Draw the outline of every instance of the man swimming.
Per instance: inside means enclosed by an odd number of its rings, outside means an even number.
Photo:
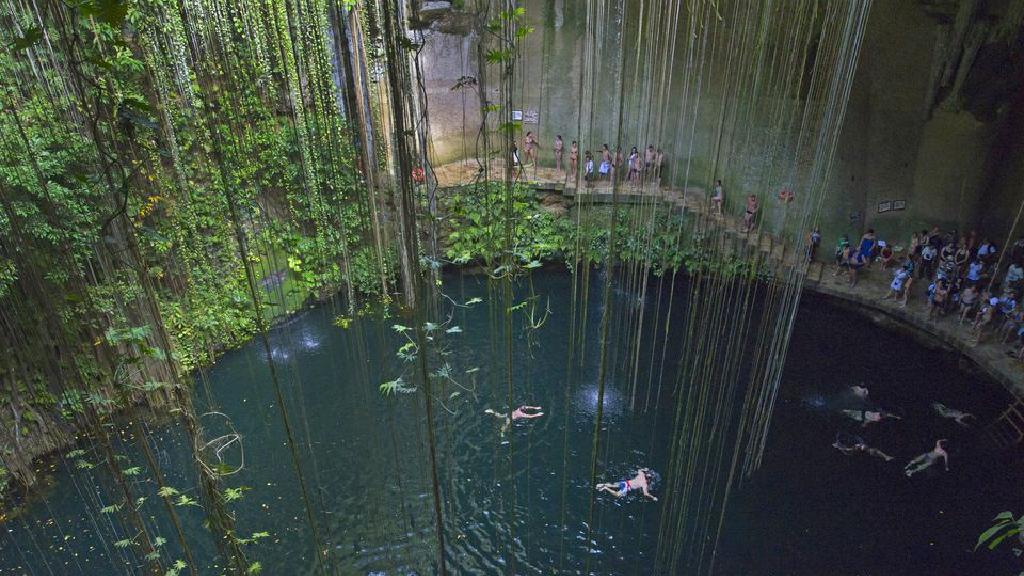
[[[879,422],[885,419],[901,419],[901,417],[890,412],[881,411],[861,410],[843,409],[842,412],[848,417],[854,420],[862,423],[862,426],[866,426],[871,423]]]
[[[940,403],[936,402],[932,404],[934,411],[943,417],[955,420],[957,424],[966,427],[970,426],[963,421],[969,418],[974,418],[974,415],[957,409],[947,407]]]
[[[608,492],[618,498],[624,497],[632,490],[641,490],[644,496],[656,502],[657,498],[650,493],[648,477],[650,470],[646,468],[643,468],[638,470],[635,476],[631,479],[613,483],[600,483],[596,485],[596,490]]]
[[[526,419],[535,419],[543,416],[542,407],[536,406],[527,406],[523,405],[513,410],[510,418],[506,413],[501,413],[489,408],[484,410],[484,412],[504,421],[501,431],[503,436],[511,424],[514,420]]]
[[[890,461],[894,458],[879,450],[868,446],[860,437],[851,436],[844,439],[841,434],[836,436],[836,439],[832,446],[847,455],[856,454],[861,453],[882,458],[886,461]]]
[[[948,460],[948,454],[944,449],[942,445],[946,440],[940,438],[936,443],[934,448],[930,451],[920,455],[909,462],[905,468],[905,475],[909,477],[930,467],[936,463],[941,458],[944,463],[946,471],[949,471]]]

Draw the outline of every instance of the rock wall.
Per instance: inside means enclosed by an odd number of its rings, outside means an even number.
[[[1008,131],[1004,127],[1011,117],[1024,126],[1018,117],[1006,113],[1007,94],[1019,92],[1020,80],[992,80],[1015,56],[1014,48],[1023,36],[1014,24],[1024,13],[1024,0],[985,3],[974,0],[875,0],[869,19],[828,190],[819,220],[827,245],[842,233],[856,237],[869,227],[897,245],[907,245],[911,231],[938,225],[946,229],[1008,228],[1007,215],[1019,206],[1019,183],[1024,174],[1024,149],[1018,137],[1024,130]],[[668,98],[657,99],[657,82],[631,74],[639,61],[626,50],[621,69],[616,60],[620,43],[629,49],[640,25],[630,22],[631,14],[607,13],[607,23],[625,17],[622,35],[609,23],[594,55],[583,54],[587,6],[566,0],[525,0],[528,18],[535,31],[524,41],[513,94],[514,107],[527,113],[523,129],[539,136],[542,164],[552,164],[551,141],[561,133],[566,143],[579,138],[581,156],[620,135],[624,148],[652,144],[666,148],[669,180],[707,188],[716,175],[726,181],[727,201],[732,211],[741,211],[740,200],[747,191],[762,194],[766,219],[784,221],[771,199],[785,176],[764,174],[768,160],[727,153],[742,137],[764,138],[771,128],[731,118],[721,143],[716,142],[721,110],[730,106],[737,90],[727,79],[711,77],[701,87],[700,99],[684,91],[681,80],[698,64],[685,33],[659,45],[660,54],[647,54],[640,58],[663,58],[674,49],[673,65],[665,70]],[[475,132],[480,122],[475,93],[453,93],[450,89],[462,74],[477,77],[475,32],[461,37],[433,36],[424,55],[435,163],[473,156]],[[617,124],[619,100],[624,103],[621,130]],[[735,33],[726,21],[722,38]],[[637,102],[662,102],[657,106],[636,106]],[[490,90],[485,97],[496,102],[498,93]],[[761,104],[767,108],[777,103],[767,98]]]

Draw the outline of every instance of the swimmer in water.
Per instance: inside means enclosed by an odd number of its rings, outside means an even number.
[[[905,468],[905,475],[909,477],[930,467],[936,463],[941,458],[944,463],[946,471],[949,471],[948,458],[948,454],[944,449],[942,445],[946,440],[940,438],[936,443],[934,448],[930,451],[920,455],[909,462]]]
[[[517,408],[512,411],[511,417],[504,413],[501,413],[489,408],[484,410],[485,414],[489,414],[500,420],[504,421],[501,431],[503,436],[511,424],[514,420],[527,419],[531,419],[538,418],[543,416],[542,407],[536,406],[526,406],[524,405]]]
[[[857,410],[845,409],[841,411],[848,417],[854,420],[862,423],[862,426],[866,426],[871,423],[876,423],[888,418],[895,419],[901,419],[901,417],[892,413],[883,411]]]
[[[847,455],[864,453],[871,456],[876,456],[882,458],[886,461],[890,461],[894,458],[879,450],[868,446],[861,438],[854,436],[844,439],[838,434],[836,440],[833,444],[833,447]]]
[[[648,477],[650,470],[646,468],[643,468],[638,470],[635,476],[631,479],[613,483],[600,483],[596,485],[596,490],[608,492],[618,498],[621,498],[627,495],[629,491],[640,489],[644,496],[656,502],[657,498],[650,493]]]
[[[855,397],[867,400],[869,392],[867,388],[862,386],[851,386],[850,389],[851,392]]]
[[[960,410],[947,407],[940,403],[936,402],[932,404],[932,406],[935,412],[945,418],[953,419],[958,424],[966,428],[969,425],[963,421],[969,418],[974,418],[974,415]]]

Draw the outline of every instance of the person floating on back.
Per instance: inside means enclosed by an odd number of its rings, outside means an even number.
[[[855,409],[842,409],[844,415],[854,420],[862,423],[865,427],[869,424],[879,422],[885,419],[902,419],[897,415],[889,412]]]
[[[624,497],[632,490],[640,490],[645,497],[657,502],[657,498],[650,493],[649,475],[651,471],[646,468],[640,468],[632,479],[625,480],[613,483],[600,483],[596,485],[596,490],[607,492],[618,498]]]
[[[974,419],[974,415],[957,409],[947,407],[941,403],[936,402],[932,404],[933,410],[941,416],[945,418],[956,420],[956,423],[964,427],[970,426],[963,420],[970,418]]]
[[[543,417],[542,407],[538,406],[527,406],[523,405],[513,410],[510,416],[504,413],[501,413],[489,408],[484,410],[485,413],[491,415],[500,420],[504,421],[501,431],[503,436],[511,424],[514,420],[527,419],[533,419]]]
[[[886,461],[890,461],[894,458],[886,454],[880,450],[870,447],[858,436],[839,434],[832,446],[847,455],[856,454],[865,454],[880,457]]]
[[[946,440],[940,438],[936,443],[934,448],[930,451],[920,455],[909,462],[905,468],[905,475],[909,477],[928,468],[937,463],[939,459],[943,460],[947,472],[949,470],[948,459],[948,454],[944,449],[942,445]]]

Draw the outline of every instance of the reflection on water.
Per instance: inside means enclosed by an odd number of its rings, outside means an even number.
[[[993,515],[1005,509],[1019,509],[1014,488],[1024,477],[1016,463],[987,458],[971,430],[937,417],[929,406],[934,399],[958,399],[982,421],[1000,402],[986,398],[984,386],[955,371],[955,362],[810,300],[799,317],[763,469],[737,491],[726,518],[717,564],[717,574],[836,574],[1008,573],[1013,559],[967,552]],[[600,290],[590,291],[582,365],[569,371],[571,278],[537,272],[532,288],[551,301],[552,318],[528,340],[522,325],[513,330],[512,394],[509,398],[503,319],[491,317],[486,284],[479,278],[449,278],[445,289],[459,302],[480,296],[486,303],[454,312],[462,332],[444,337],[455,386],[442,378],[433,392],[446,408],[438,410],[437,440],[448,561],[457,574],[559,574],[582,574],[588,562],[593,574],[622,575],[651,574],[659,534],[661,502],[648,502],[634,492],[622,499],[598,493],[590,519],[592,434],[598,401]],[[377,387],[411,369],[394,353],[404,341],[389,321],[359,320],[346,330],[334,326],[327,308],[313,311],[271,333],[271,347],[331,570],[336,574],[431,575],[435,551],[433,507],[421,393],[383,397]],[[208,374],[212,399],[197,398],[210,446],[236,474],[226,477],[225,488],[242,489],[229,506],[241,534],[268,533],[246,551],[270,575],[307,575],[318,571],[261,341],[224,356]],[[98,452],[86,442],[82,468],[73,457],[56,462],[57,488],[23,517],[6,523],[0,539],[0,575],[71,575],[144,574],[134,550],[113,545],[133,536],[116,515],[99,512],[119,498]],[[670,480],[668,450],[676,404],[671,394],[679,351],[670,344],[665,367],[646,359],[634,375],[627,332],[636,295],[614,299],[604,399],[604,430],[598,457],[598,482],[616,482],[647,466]],[[188,445],[174,426],[151,429],[151,442],[167,483],[198,502]],[[139,475],[130,481],[154,533],[166,539],[164,556],[170,560],[181,556],[151,480]],[[836,416],[835,410],[861,403],[848,390],[867,381],[871,405],[901,410],[905,418],[861,428]],[[937,433],[950,438],[951,472],[903,478],[902,463],[927,448]],[[218,574],[202,508],[188,504],[178,509],[203,574]],[[662,338],[679,343],[686,328],[685,306],[676,304],[667,336],[646,306],[641,357],[660,358]],[[842,456],[831,445],[839,431],[850,431],[898,458],[895,462]],[[485,407],[504,412],[521,404],[543,406],[545,417],[517,422],[502,436],[500,421],[484,413]],[[659,402],[631,409],[631,396],[645,397],[663,369],[667,379]],[[862,342],[861,352],[874,361],[853,363],[839,351],[850,341]],[[134,466],[146,467],[129,434],[123,451]],[[669,482],[655,483],[658,496]]]

